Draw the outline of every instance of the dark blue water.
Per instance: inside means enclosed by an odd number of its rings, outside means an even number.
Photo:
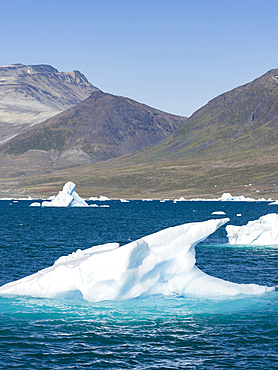
[[[277,291],[262,295],[250,297],[244,296],[222,299],[149,298],[118,302],[89,303],[70,300],[54,300],[27,298],[0,298],[0,368],[7,369],[218,369],[230,368],[241,369],[274,369],[278,367],[277,346]],[[220,217],[210,215],[214,211],[225,211],[232,225],[242,225],[267,213],[278,212],[278,206],[270,206],[266,203],[222,202],[145,202],[134,201],[127,203],[109,201],[110,208],[49,208],[29,207],[30,201],[0,201],[0,250],[1,256],[0,285],[28,275],[51,265],[59,256],[68,254],[79,249],[85,249],[94,245],[112,242],[126,243],[167,227],[187,222],[200,221]],[[278,285],[278,247],[274,246],[229,246],[224,226],[205,241],[196,247],[198,266],[208,274],[239,283],[255,283],[271,286]]]

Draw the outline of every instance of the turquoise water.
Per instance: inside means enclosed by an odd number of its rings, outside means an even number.
[[[23,297],[0,298],[0,368],[7,369],[184,369],[273,369],[277,368],[277,303],[278,295],[276,291],[262,295],[212,299],[195,299],[155,297],[118,302],[89,303],[76,300],[52,300]],[[171,202],[136,202],[122,203],[115,201],[106,202],[110,208],[66,209],[53,209],[30,207],[27,201],[14,202],[0,201],[0,248],[1,256],[0,285],[30,274],[51,265],[60,256],[95,245],[110,242],[126,243],[167,227],[187,222],[200,221],[220,217],[210,215],[214,211],[224,210],[233,225],[242,225],[267,213],[278,212],[278,206],[270,206],[266,203],[218,202],[182,202],[175,204]],[[225,228],[223,227],[197,247],[197,265],[208,274],[239,283],[255,283],[271,286],[278,285],[277,263],[278,259],[278,246],[232,246],[227,244]]]

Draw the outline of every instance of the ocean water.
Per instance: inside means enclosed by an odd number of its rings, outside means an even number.
[[[277,341],[278,304],[278,291],[261,295],[229,297],[213,299],[196,299],[155,297],[118,302],[91,303],[67,299],[62,300],[38,299],[28,297],[0,298],[0,369],[223,369],[227,368],[242,369],[278,369]],[[1,256],[0,285],[21,278],[53,264],[56,259],[79,249],[85,249],[95,245],[111,242],[124,244],[167,227],[178,225],[187,222],[201,221],[224,216],[210,215],[214,211],[224,211],[234,225],[243,225],[268,213],[278,213],[278,206],[269,206],[267,202],[181,202],[175,203],[154,201],[150,202],[134,201],[123,203],[116,201],[102,202],[98,204],[109,204],[110,208],[50,208],[30,207],[28,201],[0,201],[0,250]],[[239,283],[254,283],[271,286],[278,286],[278,246],[233,246],[228,244],[224,226],[196,247],[197,266],[208,274]]]

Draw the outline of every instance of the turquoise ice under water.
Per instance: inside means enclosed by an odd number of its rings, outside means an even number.
[[[213,299],[194,299],[153,297],[146,299],[135,299],[122,302],[103,302],[94,304],[76,300],[52,300],[23,297],[11,298],[0,298],[0,369],[80,369],[84,368],[109,369],[195,369],[234,368],[271,369],[277,368],[277,291],[261,295]],[[0,201],[0,242],[1,260],[0,285],[33,273],[52,264],[59,256],[68,254],[79,248],[84,249],[94,245],[111,242],[124,244],[167,227],[194,221],[201,221],[222,216],[210,215],[214,211],[224,211],[234,225],[242,225],[267,213],[278,212],[278,206],[270,206],[266,203],[218,202],[182,202],[175,204],[171,202],[136,202],[122,203],[114,201],[107,202],[111,208],[62,209],[45,209],[28,206],[28,202]],[[271,286],[277,285],[278,246],[256,247],[228,245],[224,226],[197,247],[197,265],[208,274],[239,283],[254,283]]]

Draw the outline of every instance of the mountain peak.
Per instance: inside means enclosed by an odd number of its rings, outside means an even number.
[[[46,159],[45,164],[48,168],[63,168],[75,165],[88,164],[113,158],[132,153],[143,148],[160,142],[167,137],[185,122],[186,118],[172,115],[147,106],[130,99],[105,93],[100,91],[93,93],[90,97],[71,108],[33,127],[9,141],[1,148],[6,154],[21,155],[31,151],[34,157],[43,153]],[[51,154],[55,152],[55,158]]]
[[[56,78],[64,83],[71,85],[81,85],[86,88],[92,88],[95,90],[90,92],[99,91],[96,87],[94,87],[80,71],[76,70],[69,72],[61,72],[52,66],[47,64],[31,65],[26,65],[18,63],[19,64],[13,64],[0,67],[0,86],[4,84],[5,85],[18,84],[22,85],[27,83],[30,84],[30,79],[32,85],[37,78],[46,79],[51,79]],[[84,99],[90,95],[89,93]]]
[[[75,70],[71,72],[60,72],[52,66],[47,64],[31,65],[17,64],[0,66],[0,144],[7,141],[14,136],[26,128],[43,121],[61,112],[86,99],[93,93],[100,90],[91,84],[81,72]]]
[[[268,74],[277,75],[278,73],[278,68],[274,68],[276,69],[272,69],[267,72]]]
[[[71,72],[58,72],[58,76],[59,75],[65,78],[68,78],[68,83],[71,79],[71,83],[82,84],[86,84],[91,85],[90,83],[85,76],[80,71],[76,70],[75,70]],[[99,90],[98,88],[97,90]]]
[[[250,82],[222,94],[209,101],[206,105],[197,110],[162,146],[157,146],[155,154],[159,153],[160,157],[167,154],[168,157],[175,158],[183,158],[191,156],[207,158],[210,157],[214,159],[219,158],[241,158],[245,156],[252,158],[277,153],[278,101],[278,69],[271,69],[263,75]]]
[[[252,84],[259,84],[267,86],[270,88],[277,87],[278,83],[278,68],[276,68],[268,71],[264,74],[253,81],[243,86],[253,87]]]
[[[273,69],[266,73],[269,74],[276,83],[277,85],[278,83],[278,68],[274,69]]]

